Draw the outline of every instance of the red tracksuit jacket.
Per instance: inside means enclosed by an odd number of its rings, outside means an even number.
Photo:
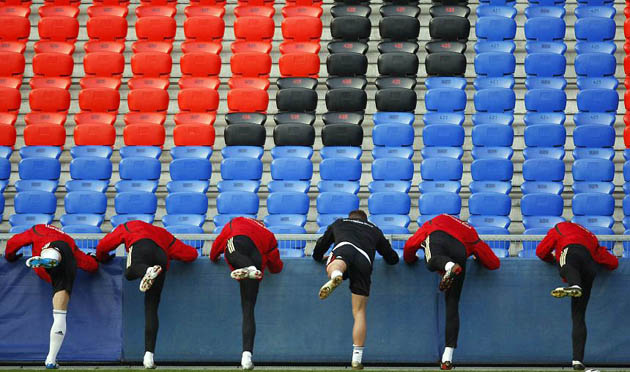
[[[155,242],[166,254],[168,258],[167,270],[172,259],[188,262],[193,261],[197,258],[198,254],[197,250],[175,238],[173,235],[163,228],[152,225],[145,222],[137,221],[131,221],[118,225],[115,229],[100,240],[97,246],[96,257],[98,261],[104,261],[108,259],[109,252],[117,248],[120,244],[124,243],[127,253],[132,245],[138,241],[144,239],[149,239]]]
[[[265,267],[269,267],[270,272],[275,273],[279,273],[283,267],[283,263],[279,255],[276,238],[272,232],[265,228],[263,224],[253,219],[242,217],[236,217],[224,226],[221,232],[214,242],[210,254],[210,259],[216,262],[221,254],[225,251],[227,241],[234,236],[243,235],[249,237],[253,242],[261,254],[262,258],[262,265],[261,270],[264,274]]]
[[[548,262],[552,262],[554,253],[557,261],[559,261],[563,249],[567,246],[573,244],[578,244],[586,247],[595,261],[610,270],[615,270],[618,266],[618,259],[607,250],[606,247],[600,246],[598,240],[595,235],[581,225],[569,222],[562,222],[557,224],[554,228],[550,229],[545,237],[537,247],[536,254],[540,259]]]
[[[40,256],[43,247],[47,244],[54,241],[65,241],[71,248],[78,267],[87,272],[96,272],[98,268],[98,263],[94,258],[86,254],[79,249],[72,237],[55,227],[50,225],[38,224],[29,229],[10,238],[7,242],[5,253],[5,257],[8,261],[12,261],[16,259],[16,252],[21,248],[28,245],[32,245],[32,256]],[[49,275],[44,268],[35,268],[34,270],[39,277],[50,283],[51,279]]]
[[[474,254],[487,269],[494,270],[500,268],[500,261],[498,258],[486,243],[480,239],[475,229],[467,223],[456,218],[446,214],[442,214],[424,223],[420,229],[407,241],[404,247],[404,259],[408,264],[417,261],[416,251],[420,248],[422,242],[434,231],[442,231],[450,235],[464,244],[468,257]]]

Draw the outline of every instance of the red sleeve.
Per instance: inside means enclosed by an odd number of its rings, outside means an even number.
[[[6,244],[5,255],[5,260],[11,261],[15,260],[16,252],[24,246],[30,245],[33,243],[32,234],[32,229],[29,229],[13,236],[8,240]]]
[[[175,240],[173,244],[169,249],[169,254],[170,258],[181,261],[187,262],[191,262],[195,260],[198,256],[197,250],[193,247],[188,245],[173,237]]]
[[[78,267],[83,270],[88,272],[95,273],[98,269],[98,263],[95,258],[86,254],[82,251],[73,243],[73,254],[75,258]]]
[[[275,274],[281,272],[283,268],[283,262],[280,257],[278,248],[274,248],[274,249],[267,253],[267,262],[269,269],[270,272]]]
[[[615,270],[618,266],[618,258],[613,255],[608,251],[606,247],[599,246],[594,253],[593,257],[596,262],[602,265],[609,270]]]
[[[422,226],[412,237],[408,239],[404,246],[403,255],[404,260],[408,263],[413,263],[419,259],[416,255],[417,250],[420,248],[421,244],[426,238],[428,234]]]
[[[106,261],[110,252],[115,249],[124,242],[124,229],[123,225],[120,225],[100,240],[97,246],[96,251],[96,256],[97,260],[102,261]]]
[[[548,262],[553,262],[554,260],[553,251],[555,248],[557,240],[557,233],[554,226],[554,228],[550,229],[546,236],[538,245],[536,251],[536,255],[542,260]]]
[[[49,283],[53,282],[52,281],[50,276],[44,268],[40,267],[41,268],[35,268],[33,269],[38,276],[43,280]]]
[[[494,253],[490,247],[483,241],[479,239],[472,247],[472,251],[483,266],[490,270],[497,270],[500,266],[500,261],[498,257]]]
[[[214,262],[218,261],[219,257],[224,251],[226,243],[227,238],[225,237],[229,236],[229,228],[226,224],[222,230],[213,243],[209,257]]]

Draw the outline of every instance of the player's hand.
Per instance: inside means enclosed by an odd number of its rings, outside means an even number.
[[[112,261],[115,256],[115,254],[107,254],[104,259],[98,260],[98,258],[95,258],[102,263],[107,263],[111,261]]]
[[[10,262],[14,262],[20,259],[24,255],[21,253],[10,256],[5,256],[6,260]]]

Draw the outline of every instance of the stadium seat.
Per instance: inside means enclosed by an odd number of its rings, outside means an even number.
[[[23,53],[31,30],[29,18],[10,15],[2,15],[0,18],[0,23],[4,26],[0,32],[0,41],[2,42],[1,51],[9,51],[19,53]]]
[[[528,112],[546,112],[544,113],[562,112],[565,110],[567,98],[564,91],[557,89],[550,89],[547,88],[543,89],[533,89],[528,91],[525,96],[525,105]]]
[[[67,113],[70,105],[70,94],[67,90],[60,88],[40,88],[31,91],[29,94],[29,101],[32,112]]]
[[[212,170],[212,165],[207,159],[197,158],[182,158],[180,159],[176,159],[171,162],[169,166],[169,172],[173,181],[192,180],[208,180],[211,178]]]
[[[426,73],[431,76],[463,76],[466,68],[466,58],[462,53],[446,52],[441,52],[437,53],[428,54],[425,60]]]
[[[275,128],[273,133],[274,141],[276,148],[289,146],[292,147],[298,146],[303,147],[312,147],[315,139],[315,131],[312,126],[304,124],[283,124]],[[311,150],[306,149],[310,154]]]
[[[144,112],[165,114],[169,103],[169,97],[168,92],[162,89],[152,88],[145,88],[141,89],[134,89],[129,92],[127,99],[129,107],[129,111],[134,112]]]
[[[267,53],[253,52],[243,52],[241,53],[233,54],[230,60],[230,64],[232,72],[232,76],[228,82],[230,89],[243,88],[250,88],[266,90],[269,86],[269,74],[271,70],[271,58]]]
[[[215,131],[213,126],[202,124],[194,124],[185,124],[177,125],[173,131],[173,138],[175,146],[213,146],[215,139]]]
[[[223,180],[260,180],[262,173],[262,163],[259,159],[246,157],[235,157],[231,158],[224,158],[221,163],[221,175]]]
[[[326,158],[320,164],[320,177],[324,180],[358,181],[360,179],[362,170],[361,163],[359,160],[351,158]]]
[[[288,53],[281,56],[278,63],[280,72],[282,78],[279,79],[278,84],[281,89],[284,81],[295,80],[294,78],[302,80],[309,80],[307,78],[316,79],[318,75],[320,67],[320,61],[318,55],[311,53],[304,53],[299,52],[295,53]],[[300,86],[303,87],[308,87],[312,86],[312,82],[309,86]]]
[[[119,164],[119,170],[120,178],[124,180],[159,180],[161,173],[161,165],[159,160],[154,158],[137,156],[133,157],[126,157],[121,160]]]
[[[501,52],[489,52],[478,54],[475,58],[474,64],[477,77],[474,83],[477,90],[488,88],[507,88],[512,89],[514,85],[514,79],[513,75],[515,70],[516,62],[513,54]]]
[[[316,202],[317,206],[317,210],[320,215],[317,220],[324,215],[347,215],[350,211],[358,209],[359,205],[359,198],[353,194],[345,192],[325,192],[319,194]]]
[[[83,64],[85,72],[85,77],[81,79],[80,84],[82,89],[93,88],[101,88],[118,89],[121,84],[122,74],[124,70],[125,62],[124,56],[120,53],[106,52],[94,52],[86,54],[83,60]]]
[[[7,124],[0,124],[0,152],[3,158],[9,158],[10,156],[17,137],[16,130],[14,126]],[[26,143],[26,137],[25,140]]]
[[[104,16],[90,17],[87,22],[87,32],[90,40],[84,46],[86,53],[101,52],[109,52],[121,54],[125,50],[125,46],[124,42],[127,34],[128,24],[126,18],[112,15],[102,15]]]
[[[371,13],[371,8],[365,5],[365,2],[361,3],[357,2],[354,4],[336,3],[331,9],[331,15],[335,18],[345,16],[352,16],[369,17]]]
[[[447,15],[445,16],[438,16],[432,18],[429,24],[429,31],[432,41],[467,41],[470,31],[470,23],[468,18],[451,15]],[[393,26],[398,23],[397,27],[407,26],[403,24],[403,17],[391,17],[391,22],[387,23]],[[416,22],[418,31],[419,29],[419,23],[416,18],[410,18]],[[383,19],[384,22],[387,19]]]
[[[283,54],[299,52],[317,54],[320,49],[320,40],[322,33],[322,23],[319,17],[298,16],[294,17],[285,18],[282,24],[282,33],[284,41],[280,46],[280,52]]]
[[[332,36],[335,39],[346,41],[361,41],[366,40],[369,38],[371,30],[371,23],[369,18],[358,16],[343,16],[334,18],[330,24],[330,28]]]
[[[225,24],[222,18],[209,16],[193,17],[187,18],[184,24],[184,31],[186,40],[181,47],[184,54],[192,52],[202,52],[214,54],[219,54],[222,48],[221,43],[224,34]]]
[[[221,59],[219,55],[215,54],[199,52],[183,54],[180,60],[180,65],[182,76],[179,81],[179,85],[180,89],[195,88],[206,88],[216,90],[220,83],[218,76],[221,70]]]
[[[512,201],[509,195],[491,192],[473,193],[469,200],[469,209],[471,215],[484,216],[508,216],[510,212]],[[503,225],[509,224],[509,218],[503,223],[499,224]]]
[[[614,39],[616,31],[616,25],[614,20],[609,18],[595,17],[579,18],[575,23],[575,35],[577,42],[575,47],[578,54],[589,53],[602,53],[613,54],[616,50]]]
[[[120,215],[127,214],[155,214],[157,206],[157,198],[154,193],[138,191],[117,192],[114,202],[116,213]]]
[[[525,35],[527,40],[526,49],[528,53],[546,52],[560,54],[564,54],[567,48],[563,41],[565,36],[566,25],[563,19],[554,17],[544,16],[546,17],[537,17],[528,19],[525,25]]]
[[[498,16],[514,19],[517,13],[516,9],[512,6],[495,5],[485,4],[478,4],[476,11],[477,17]],[[527,12],[528,7],[525,11]]]
[[[412,146],[414,139],[414,129],[412,126],[400,124],[382,124],[375,126],[372,135],[375,146],[397,147],[404,146]],[[425,145],[427,145],[426,140],[425,141]]]
[[[324,126],[322,133],[322,142],[324,146],[348,146],[361,147],[363,140],[363,130],[361,126],[350,124],[329,124]]]
[[[19,176],[21,180],[58,180],[60,176],[60,163],[58,159],[46,157],[33,157],[22,159],[19,164],[18,167]]]
[[[495,112],[500,113],[511,112],[514,110],[516,99],[513,89],[503,88],[489,88],[487,89],[478,90],[475,94],[474,99],[475,108],[477,112]]]
[[[246,214],[253,215],[257,214],[259,206],[259,198],[255,193],[249,192],[228,191],[219,193],[216,200],[219,214],[240,214],[238,215]],[[215,224],[217,224],[216,217],[215,218]]]
[[[525,145],[529,148],[535,147],[552,148],[554,147],[561,148],[565,145],[566,139],[566,130],[563,125],[549,124],[537,124],[529,126],[525,127],[524,135]]]
[[[38,13],[42,19],[43,18],[57,16],[69,17],[76,18],[79,13],[79,9],[75,6],[63,5],[57,5],[53,4],[45,4],[38,8]]]
[[[64,199],[64,205],[67,214],[104,214],[107,208],[107,196],[103,193],[92,191],[76,191],[67,193]]]
[[[47,214],[52,215],[56,212],[57,201],[53,193],[41,191],[24,191],[16,194],[14,201],[15,212],[19,214]]]
[[[514,131],[512,127],[507,125],[493,124],[481,124],[473,126],[472,132],[472,142],[475,147],[512,147],[514,136]]]
[[[188,215],[205,215],[208,209],[208,199],[205,194],[194,192],[175,192],[177,193],[172,193],[167,196],[165,202],[167,215],[175,215],[179,214]]]
[[[172,60],[169,54],[158,52],[143,52],[134,54],[131,59],[131,66],[134,76],[127,82],[130,90],[145,88],[167,89],[169,85],[169,79],[172,67]]]
[[[14,124],[21,106],[21,95],[19,89],[13,88],[0,87],[0,115],[2,115],[0,119],[4,119],[3,120],[2,124],[7,124],[12,125]]]
[[[376,217],[376,220],[382,223],[387,221],[387,225],[406,227],[409,223],[409,219],[408,215],[410,210],[411,205],[409,196],[405,193],[399,192],[377,192],[371,194],[368,199],[368,209],[371,216]],[[390,218],[384,219],[385,216],[377,217],[378,215],[386,215]]]
[[[231,45],[232,53],[237,54],[245,52],[250,52],[269,53],[271,49],[271,42],[275,31],[273,18],[259,15],[249,15],[245,16],[237,16],[234,25],[234,32],[236,39]]]
[[[0,87],[19,89],[21,85],[25,67],[25,59],[23,54],[15,52],[0,52],[0,58],[5,62],[0,67]]]
[[[128,125],[124,126],[123,135],[124,142],[126,146],[153,146],[162,147],[165,141],[165,130],[163,126],[159,125],[143,123],[138,123],[136,124]]]
[[[577,96],[577,103],[578,109],[582,112],[593,112],[616,113],[619,100],[619,96],[615,89],[586,89],[579,92]]]
[[[66,133],[65,129],[62,125],[42,123],[37,125],[27,125],[24,129],[24,142],[26,146],[63,146],[66,138]]]
[[[601,53],[585,53],[577,56],[575,60],[575,65],[576,73],[578,77],[577,81],[579,90],[598,88],[615,90],[618,85],[618,81],[614,76],[616,69],[616,58],[612,55]]]
[[[375,99],[376,108],[380,111],[393,112],[414,112],[417,104],[417,96],[415,90],[401,87],[390,87],[392,88],[379,89],[376,94]],[[398,78],[392,78],[395,80]]]
[[[226,146],[254,146],[263,147],[266,139],[266,132],[264,127],[258,125],[244,124],[229,124],[224,131],[224,135]],[[255,152],[259,155],[259,150]]]
[[[573,132],[573,139],[576,147],[595,148],[611,148],[614,146],[615,138],[615,132],[613,127],[595,124],[593,125],[583,125],[575,128]]]
[[[476,53],[491,52],[501,52],[512,53],[515,48],[514,39],[516,32],[516,22],[510,18],[498,16],[479,17],[475,26],[475,30],[478,41],[475,46]]]
[[[420,167],[422,179],[425,181],[448,180],[456,181],[461,180],[463,170],[463,166],[461,161],[455,158],[439,157],[433,157],[435,158],[424,159],[422,162]]]
[[[423,127],[422,135],[424,144],[427,147],[461,147],[463,144],[465,135],[464,128],[458,125],[446,124],[436,124]]]
[[[427,111],[431,112],[448,113],[450,112],[463,114],[467,103],[466,94],[463,90],[452,88],[440,88],[428,90],[425,96],[425,103]]]
[[[429,192],[421,195],[418,201],[419,211],[421,215],[418,221],[419,226],[424,215],[428,215],[432,216],[444,213],[454,215],[458,215],[461,210],[461,199],[458,194],[449,192]]]
[[[120,101],[120,95],[118,90],[107,88],[88,88],[80,90],[79,94],[79,106],[83,113],[84,112],[109,113],[114,115],[118,112]]]
[[[26,146],[19,149],[19,154],[22,159],[35,157],[38,158],[44,157],[45,158],[59,159],[63,150],[58,147],[54,146]]]
[[[174,39],[176,31],[176,23],[174,18],[166,16],[150,16],[137,19],[135,26],[136,35],[138,40],[132,44],[132,49],[134,53],[152,52],[171,53],[173,46],[172,44]]]
[[[566,59],[564,55],[555,53],[530,53],[525,59],[525,71],[527,75],[526,86],[528,90],[541,88],[564,89],[567,83],[564,77],[566,66]]]
[[[102,157],[84,156],[72,160],[70,164],[70,175],[73,180],[110,180],[112,173],[112,162],[107,158]]]
[[[228,93],[227,99],[230,112],[265,113],[267,109],[269,100],[268,94],[265,90],[249,88],[238,88],[236,89],[231,89]]]
[[[128,14],[128,9],[126,6],[115,4],[95,4],[87,8],[87,13],[89,18],[92,18],[102,16],[115,16],[120,17],[125,19]]]
[[[215,90],[204,88],[190,88],[188,89],[180,90],[178,97],[178,103],[180,111],[184,113],[188,112],[209,113],[215,113],[218,107],[219,101],[219,93]]]
[[[34,45],[34,49],[36,53],[46,53],[51,52],[67,54],[72,54],[75,49],[74,42],[75,44],[79,31],[79,24],[76,18],[60,16],[42,17],[38,23],[39,40]]]

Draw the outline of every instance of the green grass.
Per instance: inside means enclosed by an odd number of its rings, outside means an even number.
[[[573,371],[569,368],[536,368],[518,367],[511,369],[504,367],[476,367],[468,369],[462,367],[455,370],[457,372],[479,372],[483,371],[498,372],[548,372]],[[323,367],[316,367],[312,368],[304,367],[290,367],[286,368],[270,367],[257,367],[255,371],[274,372],[346,372],[353,371],[348,367],[329,368]],[[97,367],[70,367],[62,367],[60,371],[65,370],[75,372],[119,372],[143,369],[139,366],[120,367],[118,368],[109,366]],[[216,367],[193,366],[195,367],[186,367],[179,369],[172,367],[158,368],[155,372],[197,371],[216,372],[236,371],[241,369],[236,366]],[[387,368],[371,367],[366,367],[365,372],[379,372],[377,371],[393,372],[439,371],[439,367],[420,367],[416,368],[402,367],[398,368],[394,367]],[[41,367],[31,366],[26,366],[22,368],[8,367],[0,367],[0,372],[32,370],[45,370]],[[603,368],[602,370],[607,372],[612,371],[621,371],[624,369],[618,368]]]

